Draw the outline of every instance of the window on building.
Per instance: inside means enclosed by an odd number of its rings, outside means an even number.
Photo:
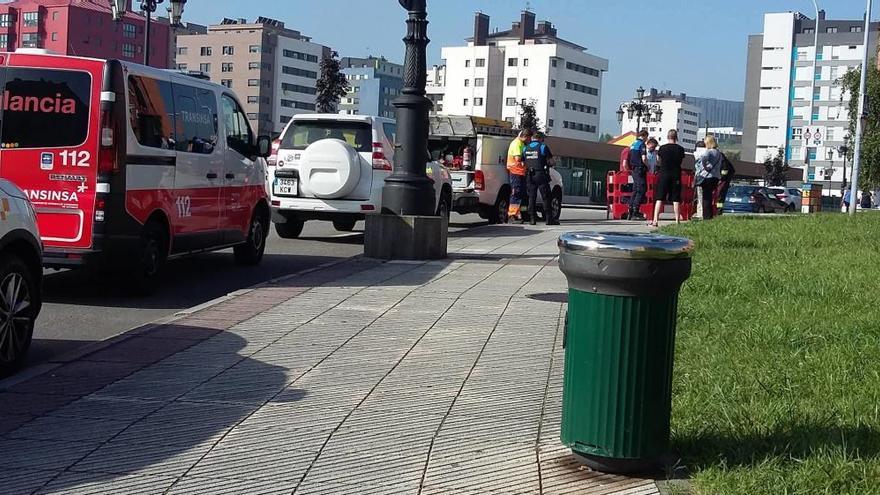
[[[291,116],[281,115],[280,118],[280,123],[283,124],[287,124],[292,118]]]
[[[517,82],[517,79],[515,78],[508,78],[506,82],[506,85],[510,87],[515,86],[516,86]]]
[[[830,70],[830,79],[836,81],[839,77],[840,76],[839,71],[839,67],[831,67]]]
[[[552,58],[554,59],[551,59],[551,67],[556,68],[558,63],[558,60],[556,58]]]
[[[318,57],[315,55],[305,53],[291,50],[283,50],[283,56],[289,58],[314,63],[318,63]]]
[[[248,96],[247,99],[247,103],[250,104],[258,104],[259,102],[259,97],[257,96]]]
[[[248,82],[248,86],[251,87],[256,87],[260,86],[260,80],[258,79],[249,79]]]
[[[188,70],[188,65],[185,63],[178,63],[177,66],[177,70],[184,71]]]
[[[123,43],[122,48],[123,57],[131,58],[135,57],[137,53],[137,49],[135,45],[130,43]]]
[[[261,67],[261,63],[259,62],[249,62],[248,68],[250,69],[248,70],[259,70]]]
[[[852,26],[849,31],[852,33],[859,33],[863,32],[863,30],[862,26]]]
[[[211,72],[211,64],[209,63],[201,63],[200,66],[200,72],[205,73],[207,73],[206,74]]]
[[[7,27],[11,26],[12,22],[10,14],[0,14],[0,27]]]
[[[474,106],[476,106],[480,107],[484,105],[484,99],[479,97],[478,98],[474,98]]]
[[[805,49],[799,49],[798,48],[796,57],[799,61],[803,60],[807,60],[808,54],[807,50]]]
[[[234,55],[234,47],[232,46],[223,46],[222,49],[222,54],[225,55]]]
[[[212,56],[212,47],[201,47],[200,51],[200,55],[203,56]]]
[[[222,63],[221,66],[221,72],[233,72],[233,63]]]
[[[816,68],[814,78],[816,80],[821,80],[822,78],[822,71],[821,67],[817,67],[819,68]]]
[[[516,106],[517,104],[516,99],[514,98],[506,98],[505,103],[506,106]]]
[[[486,61],[485,59],[481,58],[477,58],[475,61],[475,66],[478,67],[485,67]]]
[[[226,86],[224,87],[232,88],[233,82],[231,79],[222,79],[221,81],[221,85]]]
[[[7,49],[8,47],[9,38],[7,34],[0,34],[0,49]]]
[[[834,141],[836,136],[835,135],[835,129],[831,127],[830,127],[826,129],[825,141]]]
[[[803,34],[815,34],[815,29],[813,28],[804,28],[803,30]]]
[[[52,32],[51,35],[51,40],[54,41],[58,41],[58,33],[56,32]]]
[[[286,66],[282,66],[282,73],[288,75],[303,77],[311,79],[317,79],[318,75],[316,71],[310,71],[293,67]]]
[[[528,79],[526,78],[525,77],[522,81],[522,85],[523,87],[527,87],[528,85]]]
[[[471,67],[471,60],[469,59],[467,60],[465,60],[465,67],[467,68]]]
[[[820,115],[819,108],[817,107],[813,107],[812,112],[812,120],[815,121],[820,120]]]
[[[830,34],[834,34],[838,33],[838,27],[827,27],[826,29],[826,33]]]
[[[469,79],[465,79],[464,82],[464,87],[469,87],[470,85],[470,81]]]
[[[261,51],[261,46],[259,45],[250,45],[249,48],[249,53],[260,53]]]
[[[177,52],[178,55],[187,55],[188,53],[188,47],[178,47]]]
[[[525,67],[529,66],[529,60],[530,59],[526,58],[524,59],[523,60],[523,66]]]
[[[554,119],[548,119],[548,127],[553,127],[555,122],[554,123]]]
[[[808,156],[810,160],[816,160],[817,156],[817,149],[815,148],[812,147],[808,148]]]
[[[137,34],[137,29],[136,25],[128,23],[123,23],[123,37],[126,38],[132,39],[136,38]]]
[[[463,105],[465,106],[469,106],[469,99],[465,98],[464,100],[463,98]]]
[[[518,66],[518,59],[516,58],[512,58],[508,59],[508,66],[510,67],[514,67]]]
[[[25,27],[34,27],[38,25],[39,21],[39,12],[24,12],[23,15],[23,23]]]
[[[792,145],[789,147],[791,154],[791,159],[797,159],[799,160],[803,158],[802,154],[803,152],[802,146],[798,145]]]
[[[820,87],[816,87],[814,90],[813,96],[813,100],[816,101],[820,100],[821,98],[821,89]]]
[[[550,81],[551,88],[556,88],[557,84],[555,79]]]
[[[474,86],[477,87],[484,87],[485,85],[485,79],[483,78],[475,78],[474,81]]]
[[[554,99],[550,99],[549,101],[549,105],[551,108],[555,107],[555,101]]]
[[[41,39],[38,33],[24,33],[21,37],[21,43],[22,47],[29,48],[40,48],[41,43]]]

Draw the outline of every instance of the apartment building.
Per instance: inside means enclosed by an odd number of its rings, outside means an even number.
[[[426,97],[433,102],[433,106],[431,113],[442,113],[446,87],[446,65],[435,65],[427,70],[426,85]]]
[[[225,19],[219,24],[209,26],[206,34],[184,35],[178,37],[177,69],[202,72],[210,76],[211,80],[234,89],[240,98],[253,127],[261,134],[275,134],[280,132],[293,115],[316,112],[316,85],[320,70],[320,60],[330,55],[330,48],[316,43],[298,31],[286,28],[283,22],[260,16],[253,23],[243,19]]]
[[[670,129],[677,129],[679,136],[679,142],[687,151],[695,150],[701,118],[701,108],[689,102],[687,95],[683,93],[675,94],[670,90],[659,91],[653,87],[644,96],[645,103],[658,107],[662,110],[661,119],[652,114],[650,119],[641,118],[640,127],[648,131],[651,137],[655,137],[660,145],[668,143],[667,134]],[[629,132],[637,132],[637,114],[630,117],[625,114],[621,123],[621,134]]]
[[[561,137],[594,141],[598,140],[603,76],[608,69],[608,60],[588,53],[585,47],[560,38],[556,29],[550,21],[536,22],[536,14],[526,9],[509,30],[490,33],[490,17],[481,13],[476,13],[474,36],[466,40],[467,46],[442,47],[442,57],[445,62],[445,90],[443,94],[443,114],[470,115],[506,120],[517,124],[523,103],[534,101],[538,117],[550,134]]]
[[[743,144],[743,159],[762,162],[782,149],[792,166],[804,166],[804,181],[826,180],[826,170],[830,172],[831,190],[838,190],[844,179],[843,158],[838,152],[848,132],[847,96],[842,91],[838,80],[849,70],[860,66],[864,53],[864,19],[840,20],[827,19],[824,11],[820,11],[818,19],[812,19],[798,12],[765,13],[763,33],[749,36]],[[877,32],[880,23],[871,23],[868,49],[872,55],[877,50]],[[818,50],[813,48],[818,29]]]
[[[403,88],[403,66],[389,61],[383,57],[371,57],[364,58],[345,57],[340,61],[341,71],[346,77],[350,85],[348,94],[341,99],[339,109],[340,113],[352,115],[358,114],[394,118],[396,114],[396,110],[392,103],[400,95]]]
[[[0,51],[13,51],[19,48],[40,48],[67,55],[123,60],[140,63],[144,62],[145,18],[132,10],[132,1],[128,0],[128,11],[120,21],[114,21],[107,0],[17,0],[0,4]],[[171,37],[170,27],[166,19],[158,18],[151,23],[150,65],[161,68],[168,68],[172,62],[169,49]]]

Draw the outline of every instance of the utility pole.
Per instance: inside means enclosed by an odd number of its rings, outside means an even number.
[[[850,215],[855,215],[858,203],[858,189],[861,155],[861,148],[864,126],[866,120],[865,103],[867,99],[866,90],[866,84],[867,72],[869,68],[869,48],[870,24],[872,12],[872,0],[867,0],[867,10],[865,18],[864,39],[864,54],[860,78],[859,102],[858,111],[858,118],[856,126],[855,145],[853,162],[850,204]]]

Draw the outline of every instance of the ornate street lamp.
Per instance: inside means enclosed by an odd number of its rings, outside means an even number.
[[[430,41],[427,36],[427,25],[426,0],[399,0],[400,5],[408,11],[407,34],[403,41],[406,46],[404,69],[404,86],[401,96],[392,103],[397,108],[397,137],[394,172],[384,180],[382,213],[398,215],[434,216],[435,193],[432,180],[426,176],[426,164],[430,159],[428,151],[428,114],[433,105],[426,96],[426,46]]]
[[[159,4],[164,3],[164,0],[141,0],[140,8],[145,15],[144,63],[144,65],[150,65],[150,52],[151,30],[152,14],[156,12]],[[170,6],[168,9],[171,27],[175,27],[179,25],[187,0],[170,0]],[[114,20],[118,21],[122,20],[127,10],[127,4],[126,0],[109,0],[111,10]]]
[[[641,123],[643,118],[646,123],[650,121],[652,117],[658,121],[662,118],[663,111],[659,104],[652,104],[644,101],[645,89],[640,86],[636,91],[637,99],[630,102],[624,103],[620,106],[617,112],[618,122],[622,124],[624,113],[630,121],[635,115],[637,119],[636,130],[637,134],[641,129]]]
[[[845,191],[848,181],[848,177],[846,172],[846,168],[848,156],[850,151],[850,144],[851,136],[847,133],[844,138],[844,144],[838,148],[838,152],[843,158],[843,176],[841,190]]]

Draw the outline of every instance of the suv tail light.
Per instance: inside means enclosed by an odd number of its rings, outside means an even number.
[[[390,161],[386,157],[384,153],[384,148],[382,142],[374,142],[372,145],[372,168],[375,170],[380,170],[391,171],[392,169]]]
[[[270,155],[267,159],[268,165],[273,165],[277,164],[278,152],[280,148],[281,140],[277,139],[272,141],[271,146],[271,151]]]
[[[483,170],[476,170],[474,178],[474,188],[479,191],[485,191],[485,178]]]
[[[98,173],[109,175],[118,172],[117,153],[114,127],[113,126],[113,120],[112,103],[108,105],[104,103],[108,108],[102,108],[100,122],[100,145],[98,157]]]

